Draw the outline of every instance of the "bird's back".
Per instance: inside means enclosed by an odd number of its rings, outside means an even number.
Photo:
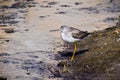
[[[82,39],[88,36],[90,34],[86,31],[82,31],[78,29],[74,28],[70,28],[72,29],[72,34],[73,38]]]
[[[60,30],[61,28],[61,36],[64,41],[71,42],[75,42],[80,40],[88,36],[89,33],[86,31],[82,31],[78,29],[71,27],[65,26],[61,26]]]

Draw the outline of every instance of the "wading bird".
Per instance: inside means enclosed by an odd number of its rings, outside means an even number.
[[[74,58],[77,48],[77,42],[81,40],[82,39],[83,39],[88,36],[89,33],[86,31],[82,31],[78,29],[71,27],[69,27],[65,25],[64,25],[60,27],[61,35],[61,36],[63,40],[64,41],[70,43],[74,43],[74,49],[71,59],[72,62],[74,59]]]

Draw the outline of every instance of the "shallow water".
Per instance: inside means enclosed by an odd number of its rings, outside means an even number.
[[[70,26],[75,27],[82,30],[91,32],[93,31],[102,30],[108,27],[112,27],[117,21],[116,17],[120,14],[120,10],[118,0],[113,0],[112,4],[109,1],[99,0],[98,1],[94,0],[52,0],[48,1],[40,0],[31,1],[26,5],[29,5],[29,7],[22,5],[22,7],[16,6],[12,4],[17,2],[9,0],[3,4],[2,0],[1,1],[1,6],[7,5],[9,7],[7,8],[0,8],[1,12],[0,15],[5,15],[5,17],[0,17],[0,24],[3,25],[7,25],[7,27],[0,27],[1,35],[5,37],[5,39],[6,39],[10,40],[8,41],[10,42],[2,41],[4,39],[0,39],[1,44],[0,45],[0,54],[2,54],[0,60],[1,67],[2,72],[1,75],[6,76],[10,79],[7,80],[37,80],[42,79],[44,80],[51,79],[53,80],[53,76],[48,69],[48,67],[57,65],[57,60],[54,60],[54,56],[57,52],[58,51],[62,50],[63,47],[61,46],[63,43],[60,37],[60,32],[58,31],[49,31],[51,30],[60,29],[58,28],[62,25],[66,25]],[[15,30],[15,33],[3,33],[3,28],[11,28]],[[16,7],[18,8],[14,8],[14,6]]]

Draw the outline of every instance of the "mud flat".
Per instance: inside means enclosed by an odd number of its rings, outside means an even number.
[[[120,10],[119,1],[117,0],[105,0],[107,1],[101,0],[80,0],[48,0],[0,0],[0,76],[4,76],[2,77],[9,80],[49,80],[54,80],[53,79],[57,80],[65,78],[70,79],[59,72],[59,68],[57,67],[56,67],[59,62],[58,58],[55,57],[55,53],[56,54],[60,51],[64,51],[63,43],[60,37],[60,32],[55,31],[57,28],[58,30],[61,25],[66,25],[75,27],[79,29],[91,32],[96,31],[96,33],[92,33],[98,35],[99,31],[97,30],[103,30],[106,28],[114,26],[117,21],[118,23],[118,15],[120,14]],[[88,46],[86,49],[90,48],[88,44]],[[71,79],[74,78],[71,75]],[[70,67],[73,69],[74,71],[74,68]],[[84,45],[81,44],[83,47]],[[103,34],[105,33],[100,33]],[[76,64],[77,66],[77,61]]]

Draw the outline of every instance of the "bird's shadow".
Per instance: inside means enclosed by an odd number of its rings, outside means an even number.
[[[59,60],[62,59],[66,59],[67,57],[71,57],[73,55],[73,51],[59,51],[57,55],[56,54],[55,59]],[[86,49],[82,50],[76,51],[75,56],[78,55],[83,54],[88,51],[89,51],[89,49]]]

